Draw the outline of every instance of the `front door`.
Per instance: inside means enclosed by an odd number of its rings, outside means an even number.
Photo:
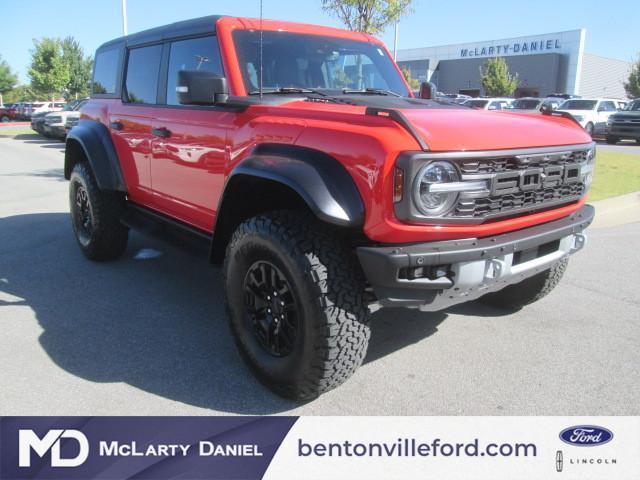
[[[171,42],[164,48],[168,48],[168,64],[166,82],[165,108],[156,109],[151,131],[154,136],[152,147],[151,176],[155,203],[160,210],[180,220],[206,231],[212,231],[218,200],[223,188],[226,159],[227,131],[231,127],[235,114],[215,107],[181,106],[177,100],[176,87],[178,70],[206,70],[223,75],[223,71],[216,36],[208,36]]]

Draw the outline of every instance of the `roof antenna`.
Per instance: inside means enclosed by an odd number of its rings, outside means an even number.
[[[263,0],[260,0],[260,34],[259,57],[259,97],[261,101],[263,97],[263,24],[262,26],[263,18]]]

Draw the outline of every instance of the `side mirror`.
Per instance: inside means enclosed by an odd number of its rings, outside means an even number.
[[[177,97],[180,104],[187,105],[212,105],[226,103],[229,96],[226,78],[211,72],[205,71],[196,71],[180,70],[178,73],[178,79],[176,89]]]
[[[436,96],[437,88],[434,83],[430,82],[422,82],[420,86],[419,94],[419,98],[424,99],[434,99]]]
[[[553,112],[553,108],[552,104],[544,104],[540,107],[540,111],[544,114],[550,114]]]

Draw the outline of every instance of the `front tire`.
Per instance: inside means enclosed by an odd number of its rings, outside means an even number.
[[[87,258],[98,261],[115,259],[122,255],[126,248],[128,237],[128,228],[121,223],[119,219],[125,205],[123,196],[119,192],[105,191],[100,190],[88,164],[83,162],[75,165],[70,178],[70,208],[72,224],[78,245]]]
[[[606,143],[612,145],[614,145],[618,143],[620,139],[617,137],[607,136],[606,139]]]
[[[9,116],[5,115],[3,115],[0,120],[3,123],[8,123],[10,120]]]
[[[481,302],[498,308],[515,309],[519,309],[527,305],[535,302],[546,296],[558,285],[566,270],[568,263],[568,258],[555,263],[551,268],[526,279],[519,283],[508,286],[501,290],[496,292],[490,293],[480,298]]]
[[[585,130],[592,138],[594,134],[594,125],[592,122],[588,122],[585,126]]]
[[[237,228],[227,248],[224,270],[228,319],[242,357],[260,380],[279,395],[298,400],[311,399],[338,386],[350,377],[361,364],[366,354],[370,335],[368,309],[364,300],[364,286],[354,254],[340,237],[308,214],[290,211],[279,211],[250,218]]]

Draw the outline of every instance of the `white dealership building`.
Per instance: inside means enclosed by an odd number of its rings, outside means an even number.
[[[513,38],[422,48],[402,49],[397,52],[397,59],[401,67],[409,69],[413,77],[434,82],[440,91],[447,93],[461,93],[476,96],[484,94],[480,80],[480,69],[489,57],[504,57],[511,73],[518,73],[519,85],[514,96],[545,96],[551,93],[565,93],[590,97],[627,98],[622,84],[628,77],[631,66],[630,62],[585,53],[586,29],[574,30]]]

